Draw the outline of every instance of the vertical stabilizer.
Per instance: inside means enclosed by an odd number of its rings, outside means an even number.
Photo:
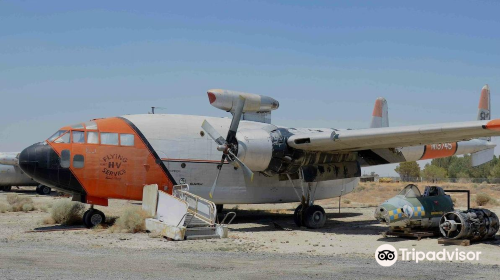
[[[375,102],[374,111],[373,109],[372,119],[371,123],[370,128],[374,128],[389,127],[388,112],[388,107],[386,99],[382,97],[379,97]]]
[[[491,120],[491,115],[490,90],[488,84],[483,86],[481,91],[479,103],[478,110],[477,120]],[[472,166],[477,166],[483,164],[492,160],[494,155],[494,146],[488,149],[471,154]],[[482,137],[478,139],[491,142],[491,137]]]
[[[490,97],[490,90],[488,85],[487,84],[482,88],[481,92],[478,110],[478,113],[477,120],[490,120],[491,118]]]

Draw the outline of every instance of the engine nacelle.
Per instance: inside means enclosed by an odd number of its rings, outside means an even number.
[[[271,176],[289,174],[294,179],[300,172],[305,182],[314,182],[359,177],[361,174],[361,169],[355,154],[340,154],[338,155],[319,152],[308,152],[295,149],[288,146],[286,139],[291,134],[287,129],[279,128],[272,131],[268,131],[264,129],[247,129],[239,130],[236,135],[238,142],[238,158],[254,172],[260,172],[267,176]],[[289,177],[284,176],[285,179]]]
[[[269,166],[273,152],[273,142],[272,144],[270,133],[262,129],[248,129],[244,130],[237,131],[236,137],[238,141],[238,158],[248,166],[252,171],[257,172],[266,170]]]
[[[278,101],[270,97],[256,94],[247,93],[234,91],[219,89],[212,89],[207,92],[210,104],[216,108],[230,112],[232,112],[236,106],[238,99],[240,95],[244,96],[246,100],[243,112],[270,112],[274,110],[278,109],[279,105]]]

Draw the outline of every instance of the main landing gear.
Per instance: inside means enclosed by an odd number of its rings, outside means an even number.
[[[89,209],[84,213],[83,218],[84,225],[88,228],[92,228],[99,225],[100,224],[105,222],[105,216],[103,212],[93,208],[93,204],[90,209]]]
[[[1,189],[0,190],[4,191],[5,192],[10,192],[12,187],[10,186],[2,186],[4,187],[0,187]]]
[[[325,211],[322,207],[318,205],[314,205],[303,207],[303,203],[295,209],[294,216],[294,221],[298,227],[304,226],[311,229],[315,229],[322,228],[326,221],[326,215]]]
[[[305,191],[302,185],[303,180],[301,182],[302,196],[300,196],[296,190],[292,180],[288,174],[289,179],[292,184],[293,188],[302,203],[295,209],[294,214],[294,221],[297,226],[300,227],[304,226],[311,229],[315,229],[322,228],[326,221],[326,215],[325,211],[322,207],[318,205],[314,205],[314,199],[317,186],[317,182],[313,189],[313,183],[308,182]]]
[[[36,192],[41,195],[49,195],[51,192],[51,188],[47,186],[43,185],[38,185],[36,188]]]

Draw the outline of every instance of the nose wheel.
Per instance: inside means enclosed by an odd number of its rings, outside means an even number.
[[[83,218],[84,225],[88,228],[92,228],[100,224],[105,222],[105,217],[104,213],[96,209],[92,208],[90,208],[84,213]]]
[[[326,221],[326,214],[323,208],[319,205],[315,205],[307,206],[304,210],[302,204],[295,209],[294,216],[294,221],[298,227],[304,226],[311,229],[317,229],[323,227]]]

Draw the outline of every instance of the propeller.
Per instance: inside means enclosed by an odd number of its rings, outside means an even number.
[[[246,180],[253,181],[254,174],[235,154],[238,143],[236,138],[236,134],[238,129],[246,99],[240,95],[236,106],[228,133],[225,140],[210,123],[206,119],[202,125],[202,129],[209,134],[209,135],[218,145],[216,149],[223,152],[221,162],[217,165],[218,171],[213,185],[209,194],[210,198],[213,198],[213,196],[221,170],[225,160],[233,164],[237,168],[242,168]]]

